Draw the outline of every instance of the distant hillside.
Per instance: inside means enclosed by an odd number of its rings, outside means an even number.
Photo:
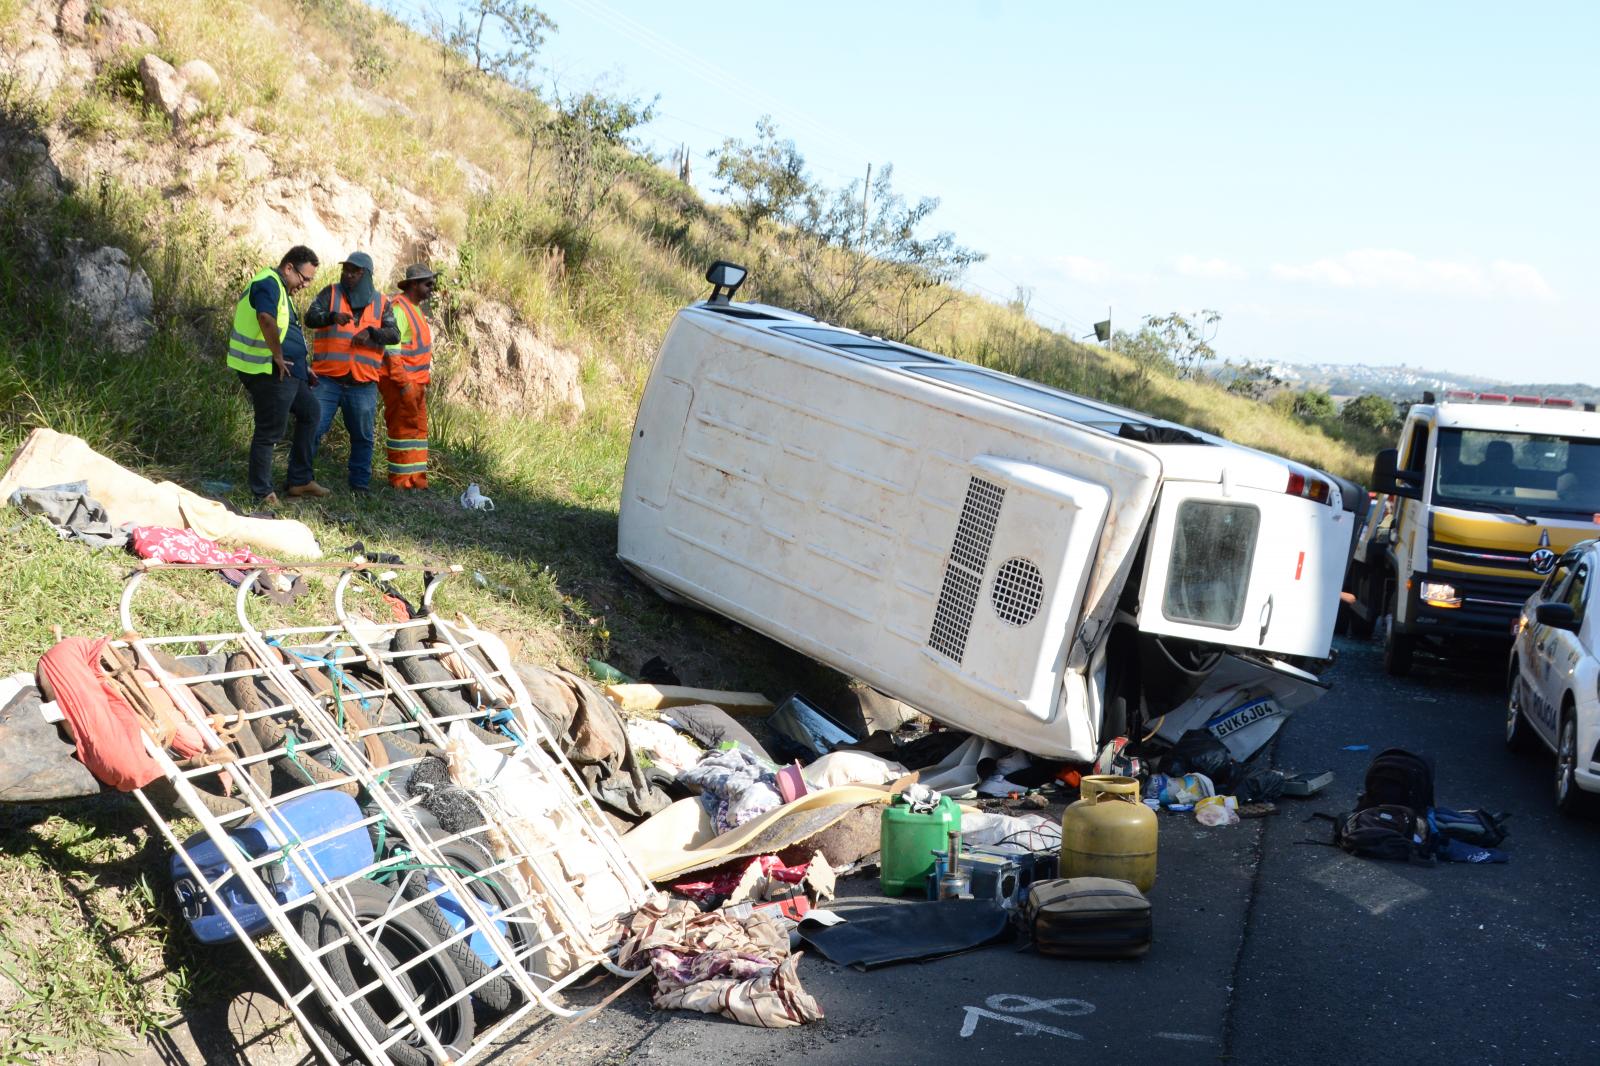
[[[1454,389],[1568,397],[1580,402],[1600,402],[1600,387],[1581,383],[1559,384],[1530,384],[1465,374],[1444,372],[1409,366],[1378,366],[1322,363],[1318,364],[1276,364],[1274,373],[1294,389],[1320,389],[1340,398],[1371,393],[1399,402],[1417,402],[1426,390],[1441,395],[1447,390]]]

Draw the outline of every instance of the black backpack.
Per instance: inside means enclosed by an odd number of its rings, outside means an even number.
[[[1358,857],[1407,862],[1428,857],[1416,842],[1419,824],[1418,816],[1409,808],[1401,805],[1377,805],[1344,814],[1334,819],[1334,843],[1347,852]]]
[[[1434,805],[1434,770],[1431,760],[1401,748],[1390,748],[1381,752],[1369,765],[1355,809],[1357,813],[1369,808],[1387,806],[1399,806],[1421,815]]]

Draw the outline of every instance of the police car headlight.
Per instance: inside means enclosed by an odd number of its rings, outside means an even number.
[[[1454,586],[1446,583],[1432,582],[1422,582],[1420,589],[1420,597],[1424,603],[1434,607],[1453,608],[1459,608],[1462,604],[1462,600]]]

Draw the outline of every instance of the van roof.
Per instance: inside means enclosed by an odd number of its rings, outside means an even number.
[[[923,349],[907,343],[885,340],[779,307],[758,303],[700,303],[689,306],[685,311],[703,311],[739,321],[753,328],[828,347],[843,354],[944,385],[967,389],[1142,445],[1162,446],[1169,462],[1174,457],[1169,449],[1183,445],[1226,448],[1253,454],[1284,469],[1302,473],[1322,473],[1314,468],[1283,457],[1244,446],[1203,431]]]

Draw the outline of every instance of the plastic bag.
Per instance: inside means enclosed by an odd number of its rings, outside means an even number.
[[[1240,818],[1237,812],[1237,801],[1234,796],[1217,796],[1204,797],[1195,803],[1195,820],[1205,826],[1227,826],[1239,824]]]

